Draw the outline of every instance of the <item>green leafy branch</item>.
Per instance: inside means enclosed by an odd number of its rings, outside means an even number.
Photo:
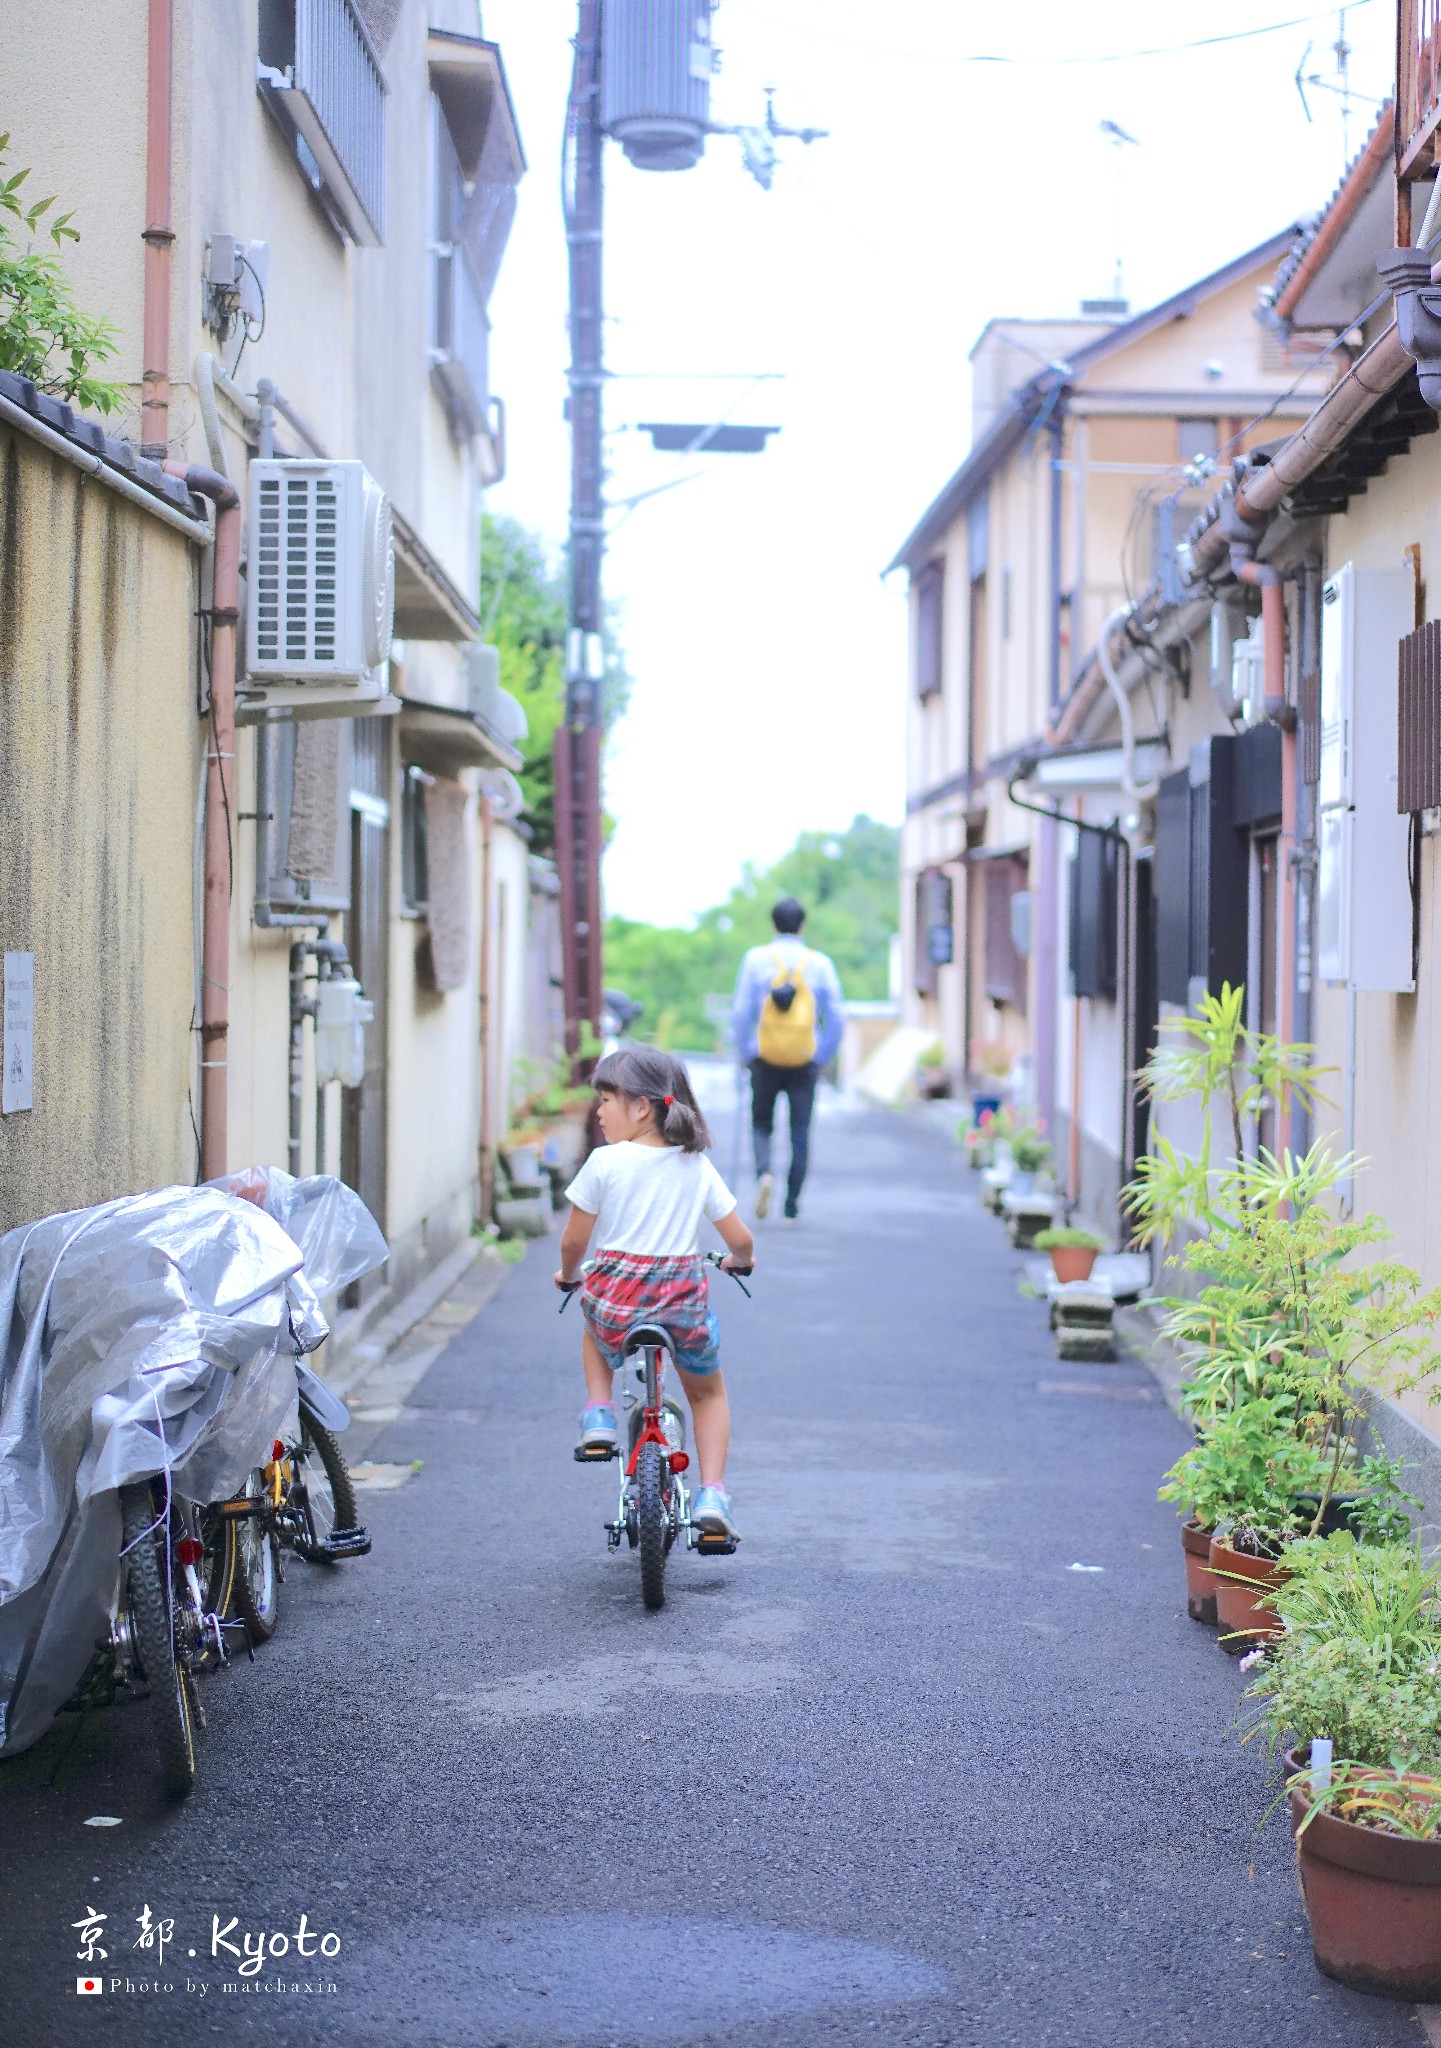
[[[97,366],[115,355],[118,333],[109,319],[89,317],[79,309],[56,251],[80,238],[70,212],[44,219],[56,202],[53,196],[28,203],[22,189],[31,172],[26,167],[5,176],[9,134],[0,135],[0,368],[25,376],[49,394],[107,414],[123,403],[125,386],[96,376]],[[51,249],[29,246],[35,236],[50,241]],[[26,240],[22,242],[9,222],[18,223]]]

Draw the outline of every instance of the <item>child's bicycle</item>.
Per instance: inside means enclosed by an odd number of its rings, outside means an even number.
[[[621,1482],[616,1519],[605,1524],[610,1550],[618,1549],[624,1537],[640,1554],[643,1601],[650,1610],[659,1609],[665,1602],[664,1574],[669,1551],[682,1530],[688,1547],[703,1556],[732,1555],[740,1537],[696,1529],[690,1520],[690,1494],[682,1477],[689,1467],[684,1412],[664,1391],[666,1361],[675,1362],[675,1346],[669,1331],[661,1324],[641,1321],[628,1331],[622,1343],[623,1407],[628,1419],[628,1453]],[[606,1462],[622,1454],[617,1446],[575,1450],[579,1463]],[[731,1275],[748,1295],[741,1275],[752,1268],[726,1268],[713,1252],[708,1260]],[[639,1397],[630,1384],[632,1374],[644,1391]],[[567,1288],[561,1313],[576,1288]]]

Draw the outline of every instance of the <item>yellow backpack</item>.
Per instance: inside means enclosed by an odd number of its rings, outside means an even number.
[[[805,952],[794,966],[787,966],[779,953],[772,950],[778,969],[762,1007],[758,1030],[757,1047],[759,1058],[772,1065],[796,1069],[814,1061],[817,1046],[815,998],[805,979],[804,968],[809,955]]]

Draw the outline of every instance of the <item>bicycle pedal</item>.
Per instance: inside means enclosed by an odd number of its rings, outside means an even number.
[[[587,1463],[609,1462],[618,1455],[618,1448],[602,1445],[588,1446],[577,1446],[574,1451],[575,1462]]]
[[[739,1536],[702,1533],[697,1536],[695,1547],[701,1555],[732,1555],[740,1542]]]
[[[366,1555],[370,1552],[372,1546],[368,1531],[359,1525],[345,1528],[337,1527],[332,1530],[324,1547],[325,1555],[334,1560],[339,1560]]]

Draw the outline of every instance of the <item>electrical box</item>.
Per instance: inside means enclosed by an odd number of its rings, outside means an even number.
[[[255,717],[274,707],[290,708],[298,715],[357,715],[388,695],[388,666],[394,615],[394,571],[390,505],[387,495],[359,461],[260,460],[250,464],[245,669],[237,717]]]
[[[1232,644],[1232,688],[1233,716],[1239,713],[1248,727],[1258,724],[1265,718],[1264,630],[1262,618],[1258,616],[1251,621],[1248,635]]]
[[[620,143],[629,161],[640,169],[685,170],[698,162],[703,152],[709,123],[710,82],[715,65],[711,36],[711,0],[605,0],[601,121],[604,131]]]
[[[1364,569],[1348,562],[1323,588],[1320,682],[1320,773],[1318,788],[1317,966],[1322,980],[1348,982],[1359,990],[1403,992],[1412,990],[1412,910],[1409,874],[1409,818],[1397,813],[1398,648],[1414,627],[1415,585],[1410,569]]]

